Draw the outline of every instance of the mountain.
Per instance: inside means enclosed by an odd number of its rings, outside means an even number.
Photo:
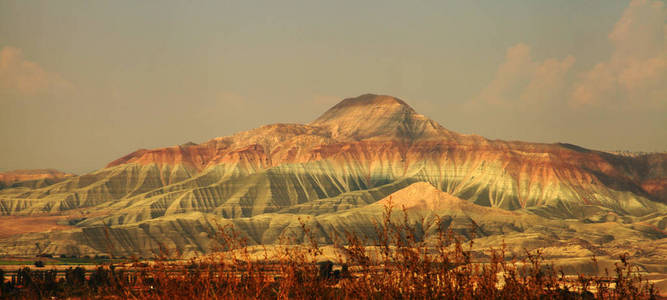
[[[284,235],[301,236],[299,218],[306,219],[324,243],[332,243],[337,234],[347,230],[372,237],[373,224],[382,217],[383,207],[390,197],[395,204],[405,206],[411,220],[440,217],[448,219],[450,227],[465,235],[473,221],[478,225],[480,245],[494,245],[505,239],[517,247],[543,245],[565,245],[586,238],[595,247],[608,248],[625,241],[638,245],[661,243],[667,236],[667,152],[632,156],[587,149],[564,143],[549,144],[494,140],[449,131],[438,123],[414,111],[405,101],[389,96],[368,94],[343,100],[309,124],[273,124],[198,144],[192,143],[165,148],[135,151],[110,163],[102,169],[46,186],[8,188],[0,190],[0,214],[12,218],[63,216],[55,222],[67,227],[47,232],[18,233],[0,240],[0,249],[9,253],[95,254],[111,252],[116,255],[149,255],[162,246],[190,255],[210,252],[218,224],[234,224],[253,244],[277,244]],[[426,238],[434,231],[425,229]]]
[[[0,172],[0,189],[11,187],[20,187],[25,186],[34,188],[46,186],[63,180],[74,175],[74,174],[67,173],[52,169],[34,169],[32,170],[16,170],[4,172]]]

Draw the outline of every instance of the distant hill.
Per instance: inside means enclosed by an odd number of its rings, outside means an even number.
[[[16,170],[4,172],[0,172],[0,189],[4,188],[26,186],[35,188],[49,185],[63,180],[76,175],[52,169],[33,169],[31,170]]]

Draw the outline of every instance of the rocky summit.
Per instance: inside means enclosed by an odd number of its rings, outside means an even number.
[[[79,176],[51,172],[55,177],[9,177],[0,190],[0,219],[12,218],[13,232],[0,239],[0,254],[99,254],[148,256],[162,248],[172,249],[187,257],[212,252],[214,237],[219,225],[231,224],[253,244],[278,244],[286,234],[302,237],[299,220],[304,220],[323,244],[333,243],[336,235],[346,231],[372,237],[374,224],[381,220],[387,202],[402,208],[410,221],[444,218],[449,229],[467,236],[471,223],[476,224],[475,239],[481,247],[499,246],[504,241],[510,248],[557,247],[571,251],[576,258],[592,254],[611,257],[619,251],[627,251],[638,256],[644,268],[667,273],[667,153],[620,155],[561,143],[551,144],[491,140],[475,135],[458,134],[417,112],[402,100],[389,96],[369,94],[343,100],[309,124],[273,124],[198,144],[190,143],[166,148],[137,150],[108,164],[105,168]],[[40,217],[58,224],[45,232],[21,231],[22,220],[36,220]],[[423,238],[427,239],[437,230],[425,227]]]

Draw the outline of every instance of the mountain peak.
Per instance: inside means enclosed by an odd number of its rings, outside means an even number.
[[[311,125],[331,123],[337,121],[341,118],[345,117],[356,116],[360,113],[365,115],[370,112],[374,111],[380,113],[384,113],[403,112],[412,114],[416,114],[413,108],[403,101],[394,97],[385,95],[365,94],[357,97],[344,99],[340,102],[328,110],[321,116],[311,123]]]
[[[370,106],[381,107],[385,107],[404,108],[413,112],[415,110],[402,100],[392,96],[384,95],[369,94],[365,94],[354,98],[347,98],[343,100],[333,107],[331,110],[342,109],[357,107],[366,107]]]
[[[385,95],[365,94],[357,97],[345,99],[331,108],[309,125],[326,127],[331,131],[334,138],[353,139],[357,140],[373,138],[401,138],[415,139],[438,135],[446,130],[437,123],[418,113],[404,101],[395,97]]]

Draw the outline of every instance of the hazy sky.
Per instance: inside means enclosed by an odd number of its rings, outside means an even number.
[[[341,99],[367,93],[389,94],[400,98],[452,131],[479,134],[490,138],[544,142],[567,142],[601,150],[667,151],[667,9],[664,1],[638,1],[593,0],[573,1],[498,0],[480,1],[235,1],[0,1],[0,171],[23,168],[52,168],[85,174],[137,149],[170,146],[191,141],[198,142],[275,122],[309,122]]]

